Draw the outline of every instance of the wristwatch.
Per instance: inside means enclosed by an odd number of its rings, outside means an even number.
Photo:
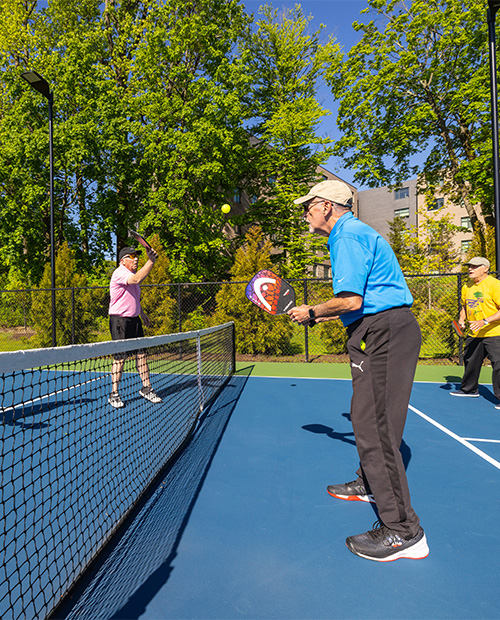
[[[486,318],[483,318],[483,320],[486,326],[487,324],[488,326],[489,322]]]
[[[310,308],[309,309],[309,313],[310,321],[308,322],[308,326],[313,328],[316,323],[316,316],[314,311],[312,307]]]

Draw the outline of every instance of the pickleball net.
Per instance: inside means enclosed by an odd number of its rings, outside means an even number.
[[[2,440],[0,459],[2,482],[0,489],[1,539],[0,606],[3,620],[46,617],[111,538],[155,480],[186,446],[204,409],[217,397],[235,371],[234,323],[188,333],[38,350],[0,353]],[[136,365],[136,352],[146,352],[152,387],[163,402],[153,404],[139,394],[142,384]],[[119,390],[125,407],[116,409],[109,405],[113,359],[127,356]]]

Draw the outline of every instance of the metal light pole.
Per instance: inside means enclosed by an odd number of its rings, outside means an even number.
[[[50,249],[51,271],[51,304],[52,326],[52,345],[54,348],[57,344],[56,333],[56,310],[55,287],[56,282],[55,273],[55,256],[54,211],[54,182],[53,149],[53,94],[47,81],[37,73],[33,71],[29,71],[20,75],[30,84],[30,86],[43,95],[48,100],[49,110],[49,156],[50,178]]]
[[[495,24],[496,14],[500,7],[500,0],[488,0],[487,19],[488,27],[490,68],[491,104],[492,127],[493,164],[494,198],[495,234],[495,247],[496,269],[498,274],[500,271],[500,171],[499,148],[498,109],[497,84],[496,49],[496,41]]]

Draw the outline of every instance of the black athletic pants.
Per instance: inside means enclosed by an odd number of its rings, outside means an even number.
[[[496,397],[500,400],[500,336],[494,336],[482,338],[469,336],[466,340],[464,354],[464,374],[461,383],[461,389],[466,392],[476,392],[478,389],[479,376],[484,359],[488,357],[492,364],[493,371],[492,376],[493,390]]]
[[[409,400],[421,343],[420,329],[410,308],[400,307],[364,317],[348,327],[348,350],[351,362],[353,393],[351,408],[351,417],[361,468],[358,472],[373,494],[381,521],[388,527],[401,533],[406,537],[413,537],[419,530],[419,520],[411,505],[405,469],[400,449],[408,408]],[[360,344],[362,339],[366,343],[363,351]]]

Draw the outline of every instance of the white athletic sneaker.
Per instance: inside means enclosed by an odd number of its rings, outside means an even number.
[[[153,390],[151,386],[147,387],[143,387],[139,392],[141,396],[153,403],[157,404],[162,402],[162,400]]]
[[[124,407],[124,404],[118,392],[112,392],[108,399],[109,404],[113,407],[116,408],[120,408]]]
[[[464,397],[479,397],[479,395],[478,391],[474,392],[467,393],[460,389],[453,391],[449,392],[449,394],[453,396]]]

